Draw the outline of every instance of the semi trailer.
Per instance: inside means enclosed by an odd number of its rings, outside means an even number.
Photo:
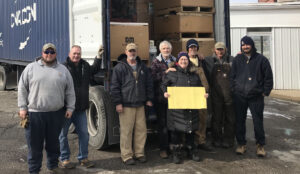
[[[110,0],[0,0],[0,7],[0,90],[15,89],[17,86],[19,78],[24,68],[36,58],[40,56],[44,44],[50,42],[56,45],[57,49],[57,59],[60,63],[64,62],[72,45],[76,44],[82,46],[82,58],[91,62],[97,54],[99,46],[103,45],[105,50],[101,65],[101,70],[93,78],[89,93],[90,97],[89,108],[87,111],[88,127],[90,138],[89,144],[97,149],[102,149],[108,146],[119,142],[119,122],[115,107],[111,102],[109,91],[110,79],[113,66],[111,55],[112,39],[120,39],[114,35],[111,35],[110,30],[111,24],[110,17],[111,13]],[[229,32],[229,0],[220,1],[215,0],[214,27],[214,38],[218,41],[226,42],[227,46],[230,47]],[[131,37],[124,42],[135,42]],[[149,35],[143,36],[148,39]],[[143,58],[149,59],[148,56]]]

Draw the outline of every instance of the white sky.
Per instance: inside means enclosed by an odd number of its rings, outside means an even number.
[[[257,0],[230,0],[230,3],[256,3],[259,1]]]

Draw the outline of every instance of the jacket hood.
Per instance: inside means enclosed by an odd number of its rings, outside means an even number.
[[[243,44],[251,45],[252,49],[251,52],[251,56],[253,56],[257,51],[256,46],[255,48],[255,44],[252,38],[248,36],[244,36],[241,40],[241,48],[240,46],[241,52],[243,52],[242,47]]]
[[[35,57],[35,62],[36,62],[41,65],[45,65],[42,63],[42,57],[37,57],[36,59]],[[58,63],[57,59],[55,59],[55,63],[52,65],[50,66],[56,66]]]

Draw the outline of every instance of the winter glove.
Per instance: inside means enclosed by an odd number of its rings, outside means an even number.
[[[26,117],[23,119],[21,119],[20,123],[19,123],[22,128],[27,128],[29,124],[29,118],[27,114]]]
[[[102,59],[104,51],[104,49],[103,45],[100,45],[98,52],[98,56],[97,57],[98,59]]]

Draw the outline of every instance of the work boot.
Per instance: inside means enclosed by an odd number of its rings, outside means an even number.
[[[237,150],[236,148],[236,153],[240,155],[243,155],[246,151],[246,145],[238,145]]]
[[[81,160],[79,161],[80,165],[85,167],[88,168],[93,167],[95,165],[94,162],[90,161],[86,158],[86,159]]]
[[[233,147],[233,143],[223,142],[221,143],[223,144],[221,144],[223,148],[227,148],[226,149]]]
[[[66,172],[64,170],[59,168],[60,167],[55,167],[57,168],[49,169],[48,168],[47,174],[63,174]]]
[[[129,165],[135,165],[135,162],[133,158],[131,158],[125,161],[123,161],[124,164]]]
[[[188,156],[194,161],[199,162],[201,160],[200,157],[198,149],[194,147],[190,146],[186,147],[188,148]]]
[[[168,158],[168,154],[167,151],[163,150],[161,151],[160,152],[160,157],[163,159],[167,159]]]
[[[213,151],[212,147],[205,143],[201,144],[200,145],[199,143],[198,148],[205,151],[209,151],[209,152]]]
[[[258,157],[265,157],[266,155],[266,153],[264,149],[263,145],[257,144],[257,149],[256,153]]]
[[[59,163],[59,167],[68,169],[72,169],[76,167],[76,165],[75,164],[70,162],[70,160],[63,160],[65,161],[60,161]]]
[[[174,164],[178,164],[182,163],[181,153],[181,149],[180,145],[174,145],[172,150],[173,154],[173,162]]]
[[[221,142],[218,140],[214,141],[212,142],[214,143],[212,143],[214,147],[219,148],[221,147]]]
[[[145,156],[140,156],[142,157],[138,157],[135,159],[141,163],[143,163],[147,162],[147,160]]]

